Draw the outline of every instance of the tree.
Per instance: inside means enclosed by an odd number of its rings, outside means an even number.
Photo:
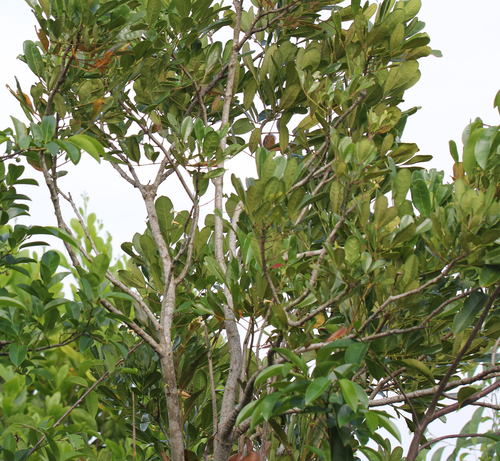
[[[485,127],[479,118],[465,129],[462,162],[454,142],[449,147],[455,162],[453,184],[444,184],[444,173],[418,166],[430,158],[419,154],[417,145],[400,141],[407,118],[418,109],[400,110],[404,92],[420,79],[418,59],[435,54],[417,16],[421,0],[341,5],[343,1],[256,0],[249,4],[236,0],[232,7],[205,0],[28,0],[39,23],[38,42],[25,41],[23,59],[39,80],[27,93],[18,85],[16,96],[24,110],[28,123],[13,119],[15,129],[2,132],[7,158],[23,157],[40,172],[50,193],[58,227],[6,228],[3,260],[28,279],[3,278],[2,324],[2,455],[5,460],[46,459],[211,459],[351,460],[361,452],[370,459],[400,459],[405,451],[382,438],[379,428],[399,435],[390,415],[376,407],[393,406],[414,435],[405,459],[413,460],[434,441],[424,439],[428,424],[467,405],[489,406],[482,399],[500,386],[497,376],[499,267],[498,127]],[[110,246],[99,237],[94,215],[83,213],[58,183],[64,174],[77,174],[82,154],[108,164],[143,197],[148,227],[121,246],[128,258],[125,266],[111,266]],[[57,235],[65,244],[70,264],[56,251],[47,251],[38,262],[9,258],[34,232]],[[225,169],[229,160],[246,154],[254,156],[258,177],[243,182]],[[188,210],[174,211],[171,198],[159,194],[160,185],[174,181],[190,203]],[[60,264],[68,267],[76,280],[70,298],[62,295]],[[71,224],[61,210],[61,199],[71,203],[76,217]],[[201,221],[200,203],[213,199],[214,211]],[[143,180],[143,165],[156,167],[152,177]],[[23,168],[10,164],[8,174],[20,176]],[[4,190],[18,200],[7,175]],[[378,444],[378,451],[366,446],[370,438]],[[62,169],[67,162],[77,165],[68,172]],[[233,37],[221,42],[224,31]],[[482,436],[497,441],[493,432]]]

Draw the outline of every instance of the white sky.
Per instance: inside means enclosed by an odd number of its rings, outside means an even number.
[[[498,19],[500,15],[500,0],[423,0],[423,6],[418,18],[428,24],[425,30],[431,37],[431,46],[443,52],[444,58],[430,57],[420,60],[422,75],[420,82],[407,93],[405,107],[422,106],[421,110],[408,121],[404,141],[418,143],[422,154],[430,154],[435,157],[430,166],[447,171],[446,177],[450,177],[452,162],[448,147],[449,139],[455,140],[461,153],[461,132],[470,121],[478,116],[489,125],[500,124],[498,112],[493,109],[493,100],[500,87],[500,61],[498,57]],[[139,194],[128,185],[123,186],[113,171],[104,165],[99,166],[94,160],[89,159],[79,166],[78,173],[61,182],[61,189],[70,190],[78,205],[82,205],[81,194],[85,192],[90,196],[89,208],[104,222],[105,228],[111,233],[116,251],[123,241],[130,241],[134,232],[142,232],[145,227],[145,216]],[[1,11],[0,20],[0,55],[2,64],[0,68],[0,130],[11,125],[10,114],[23,120],[23,113],[4,85],[15,87],[14,74],[18,77],[27,94],[34,80],[26,65],[15,59],[22,51],[22,44],[25,39],[37,40],[34,29],[34,21],[28,5],[21,0],[0,0]],[[55,225],[55,220],[44,185],[26,192],[32,197],[31,213],[36,224]],[[459,418],[452,416],[445,432],[458,431],[468,419],[465,415]],[[175,189],[166,187],[162,193],[177,196]],[[40,176],[32,168],[29,173],[42,183]],[[180,208],[179,203],[173,205]]]

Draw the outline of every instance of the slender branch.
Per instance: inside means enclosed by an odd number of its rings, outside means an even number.
[[[161,356],[163,351],[158,343],[148,334],[140,327],[132,321],[128,321],[130,322],[126,322],[128,327],[131,329],[146,342]],[[101,299],[100,302],[108,311],[113,313],[118,314],[123,316],[123,312],[116,308],[108,301],[104,299]]]
[[[496,363],[497,353],[500,343],[500,336],[496,341],[492,351],[491,364],[492,367],[494,367]]]
[[[119,175],[134,187],[139,189],[139,186],[136,181],[132,178],[130,178],[122,168],[117,164],[113,162],[109,162],[114,169],[119,173]]]
[[[323,188],[326,183],[334,179],[335,176],[329,177],[329,171],[326,171],[322,179],[318,184],[311,194],[311,196],[316,196]],[[294,227],[295,227],[301,222],[308,210],[308,207],[304,207],[298,216],[294,223]]]
[[[482,433],[460,434],[454,434],[442,436],[434,439],[422,445],[419,450],[420,451],[438,442],[446,439],[455,438],[463,438],[484,437],[488,437],[486,436],[494,434],[490,432],[488,433]],[[493,433],[496,435],[500,435],[500,433]]]
[[[493,410],[498,411],[500,410],[500,405],[493,404],[488,402],[484,402],[477,401],[469,403],[472,406],[479,406],[481,407],[493,409]],[[458,400],[457,396],[449,394],[450,393],[443,393],[443,396],[451,400],[458,401]]]
[[[445,375],[442,379],[438,388],[436,394],[427,411],[425,416],[431,417],[433,414],[441,394],[444,390],[446,385],[455,371],[463,357],[471,345],[473,340],[477,335],[485,320],[494,302],[500,293],[500,284],[499,284],[489,299],[479,319],[464,345],[459,352]]]
[[[417,288],[397,295],[392,295],[387,298],[382,304],[364,323],[358,330],[358,334],[362,333],[368,326],[390,303],[421,292],[436,283],[451,272],[452,268],[461,260],[465,258],[469,254],[464,254],[452,260],[448,265],[444,267],[440,274]]]
[[[397,376],[407,370],[407,368],[405,367],[401,367],[389,376],[384,378],[381,380],[379,382],[375,388],[370,395],[369,398],[370,401],[374,399],[376,396],[381,390],[392,378],[392,376]]]
[[[353,211],[356,205],[353,205],[349,208],[344,208],[342,215],[327,238],[320,253],[319,254],[319,258],[315,264],[316,268],[311,272],[311,276],[309,281],[309,285],[313,287],[315,286],[317,278],[319,274],[319,269],[321,265],[327,254],[326,244],[331,244],[334,240],[340,228],[346,220],[348,214]],[[311,290],[308,287],[300,296],[283,308],[286,313],[296,306],[306,298],[309,294]]]
[[[444,302],[439,306],[430,314],[424,320],[420,325],[418,325],[404,329],[395,329],[389,330],[364,337],[362,339],[366,341],[398,334],[405,334],[420,330],[425,328],[432,318],[441,312],[445,307],[451,303],[468,296],[473,292],[480,290],[479,286],[468,291],[449,299]],[[354,337],[357,335],[349,335],[349,337]],[[492,366],[494,366],[494,362],[492,362]]]
[[[45,113],[46,116],[50,115],[52,108],[53,101],[55,96],[58,92],[62,84],[65,82],[73,56],[70,56],[69,59],[65,62],[72,49],[73,45],[68,45],[66,48],[62,57],[61,66],[61,70],[58,78],[53,88],[50,92],[47,102]],[[80,37],[80,33],[78,31],[76,41],[76,46],[78,46]]]
[[[338,302],[348,293],[350,289],[350,285],[346,285],[346,286],[336,297],[332,298],[325,303],[321,305],[315,309],[311,312],[307,314],[298,321],[293,321],[289,316],[289,314],[286,310],[287,320],[289,325],[293,327],[297,327],[302,325],[306,322],[314,317],[319,313],[323,311],[330,306]]]
[[[316,158],[326,153],[328,149],[330,144],[330,139],[328,134],[327,138],[319,148],[311,155],[310,159],[306,160],[306,161],[302,167],[302,171],[304,171],[309,168],[309,167]],[[308,175],[303,179],[291,187],[289,193],[293,192],[297,188],[301,187],[309,182],[315,173],[317,169],[312,168]]]
[[[141,296],[124,284],[112,274],[109,268],[106,273],[106,278],[115,286],[121,289],[135,300],[140,306],[142,308],[158,332],[160,329],[160,324],[159,322],[149,307],[144,301]],[[93,239],[90,234],[82,216],[79,212],[70,194],[67,197],[62,191],[58,190],[59,194],[70,203],[79,222],[96,255],[99,253]],[[91,263],[93,260],[92,256],[88,254],[82,245],[78,244],[78,247],[83,256]]]
[[[446,390],[454,389],[461,386],[472,384],[479,381],[483,381],[491,378],[495,374],[500,372],[500,366],[486,370],[474,376],[452,381],[446,384],[445,389]],[[400,395],[391,397],[381,398],[370,402],[370,407],[375,407],[397,403],[406,400]],[[436,386],[433,387],[419,390],[407,393],[408,398],[413,399],[435,395],[437,390]]]
[[[209,376],[211,391],[212,404],[213,424],[213,434],[214,452],[216,451],[218,440],[218,422],[217,401],[215,389],[215,383],[214,378],[213,367],[212,352],[210,344],[208,328],[205,322],[204,325],[204,329],[208,354]]]
[[[451,405],[449,405],[439,410],[435,411],[434,415],[433,420],[437,419],[450,413],[458,410],[473,403],[483,397],[488,395],[500,387],[500,378],[492,384],[479,392],[478,392],[470,396],[461,402],[457,402]]]
[[[367,91],[365,90],[360,90],[360,95],[354,102],[339,118],[334,124],[333,127],[336,129],[350,113],[352,113],[357,106],[361,103],[363,99],[365,99],[367,95]]]
[[[71,343],[75,341],[81,337],[84,336],[84,333],[80,333],[75,336],[73,336],[66,340],[56,344],[52,344],[45,346],[38,347],[33,350],[29,350],[30,353],[43,351],[59,347],[62,347]],[[1,348],[9,344],[11,344],[15,341],[0,341],[0,348]],[[0,356],[7,356],[10,354],[7,352],[2,352],[1,351]]]

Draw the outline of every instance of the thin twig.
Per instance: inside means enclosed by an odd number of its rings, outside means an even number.
[[[485,433],[481,433],[459,434],[454,434],[442,436],[434,439],[422,445],[419,450],[420,451],[440,441],[452,438],[465,438],[482,437],[486,437],[489,435],[495,434],[496,435],[500,435],[500,433],[496,433],[489,432]]]

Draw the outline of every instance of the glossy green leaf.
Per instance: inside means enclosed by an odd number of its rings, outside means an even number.
[[[307,374],[309,370],[309,368],[303,358],[295,354],[291,351],[287,349],[281,348],[275,348],[275,351],[287,359],[299,368],[303,373]]]
[[[358,398],[356,390],[353,383],[347,379],[340,379],[339,382],[342,391],[342,395],[345,401],[353,411],[353,412],[357,412],[358,404]]]
[[[236,420],[235,426],[236,425],[237,426],[243,422],[245,420],[251,416],[255,408],[255,406],[260,402],[257,400],[255,400],[246,405],[239,414]]]
[[[345,353],[345,362],[348,363],[360,364],[362,363],[367,352],[369,348],[369,343],[356,342],[348,347]]]
[[[475,149],[477,141],[478,141],[485,129],[483,128],[479,128],[472,132],[468,138],[467,143],[464,148],[463,157],[463,165],[465,172],[470,176],[473,172],[474,168],[477,164],[475,153]]]
[[[160,17],[160,13],[162,5],[162,1],[160,0],[147,0],[146,17],[147,23],[151,26],[149,27],[153,27]]]
[[[325,377],[318,377],[312,382],[311,382],[306,391],[305,396],[305,404],[308,405],[313,402],[325,392],[331,385],[331,383],[329,379]]]
[[[10,346],[9,351],[9,357],[12,363],[15,367],[18,367],[23,363],[27,356],[28,349],[26,345],[19,345],[18,343],[14,343]]]
[[[43,137],[43,143],[47,143],[52,140],[56,130],[56,120],[54,116],[44,116],[42,120],[41,128]]]
[[[470,386],[466,386],[468,387],[461,387],[459,391],[457,396],[460,406],[462,406],[463,402],[470,397],[478,392],[477,388]]]
[[[480,286],[486,287],[490,286],[494,284],[500,280],[500,266],[496,265],[485,265],[480,271],[479,282]]]
[[[488,298],[488,296],[477,292],[473,292],[465,301],[463,307],[455,316],[453,323],[453,333],[456,335],[462,332],[468,328],[473,326],[473,322],[476,316],[480,313]]]
[[[211,132],[206,133],[204,137],[203,146],[203,155],[205,156],[209,156],[213,154],[219,146],[219,138],[218,134],[214,131],[209,131]]]
[[[25,58],[30,70],[38,76],[42,76],[44,68],[42,57],[38,48],[32,40],[26,40],[23,45],[23,49]]]
[[[254,385],[257,387],[269,379],[282,373],[283,365],[284,364],[276,364],[268,367],[263,370],[262,371],[258,376],[255,381]]]
[[[96,274],[100,280],[103,280],[105,276],[110,263],[109,257],[105,254],[98,254],[93,260],[90,266],[90,272]]]
[[[71,143],[90,154],[94,158],[100,163],[100,155],[104,156],[105,154],[103,147],[97,140],[87,135],[76,135],[68,138],[67,137],[67,141]]]
[[[429,217],[432,209],[430,192],[424,180],[419,178],[412,181],[411,188],[411,192],[414,206],[415,206],[422,216]]]
[[[274,392],[274,393],[267,395],[262,402],[261,411],[265,421],[269,421],[273,414],[276,403],[279,399],[281,395],[280,394],[279,392]]]
[[[69,159],[76,165],[80,161],[81,155],[80,149],[76,146],[76,145],[66,141],[58,140],[53,141],[62,149],[67,152]]]
[[[9,307],[13,307],[21,309],[26,309],[26,306],[20,301],[14,298],[9,297],[5,296],[0,296],[0,306]]]
[[[476,143],[474,150],[474,154],[477,162],[481,168],[485,169],[487,164],[488,159],[492,145],[498,133],[499,129],[498,127],[490,127],[482,131]]]
[[[295,83],[286,88],[284,91],[280,101],[280,109],[283,110],[288,108],[292,106],[301,90],[301,86],[297,83]]]
[[[408,366],[416,370],[427,378],[433,384],[435,383],[435,379],[432,372],[431,371],[422,361],[414,359],[403,359],[403,362]]]

